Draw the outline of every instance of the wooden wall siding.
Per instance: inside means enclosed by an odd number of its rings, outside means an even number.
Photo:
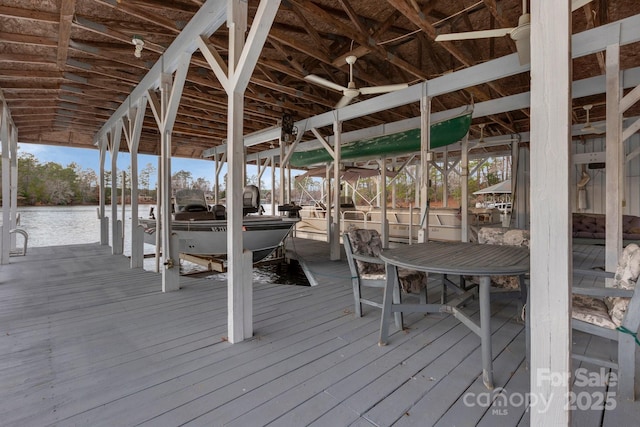
[[[640,216],[640,182],[640,157],[636,157],[627,164],[624,193],[626,198],[626,206],[624,209],[624,214]],[[605,169],[586,169],[592,178],[587,185],[588,209],[583,211],[589,213],[604,213],[606,208],[605,183],[606,182]],[[593,137],[582,141],[576,140],[572,141],[574,154],[578,154],[594,152],[604,152],[605,148],[605,137]],[[572,196],[573,212],[578,212],[577,205],[577,190],[575,184],[580,180],[581,174],[581,170],[579,166],[575,166],[573,172],[573,192]],[[640,134],[635,134],[625,143],[626,153],[632,152],[640,147]]]
[[[126,257],[110,255],[110,248],[97,245],[33,248],[26,257],[15,258],[0,270],[0,414],[3,426],[16,427],[50,425],[105,426],[162,425],[252,426],[347,425],[449,426],[454,425],[529,426],[527,407],[511,405],[501,412],[479,405],[465,405],[464,395],[485,393],[480,376],[479,339],[450,315],[406,315],[407,331],[393,334],[387,347],[378,347],[379,310],[366,306],[363,318],[355,318],[347,263],[330,261],[327,243],[295,239],[287,247],[306,260],[320,285],[313,287],[284,286],[261,281],[254,284],[255,338],[233,345],[226,342],[226,282],[224,274],[210,279],[189,278],[180,292],[162,294],[158,289],[158,274],[130,269]],[[492,322],[496,384],[511,394],[529,392],[529,374],[524,365],[524,326],[516,320],[516,303],[505,301],[492,304]],[[573,425],[580,427],[634,425],[640,410],[639,402],[619,402],[615,411],[576,411]],[[574,266],[585,269],[603,264],[602,247],[575,245]],[[608,343],[574,335],[576,351],[609,351]],[[439,281],[431,279],[429,297],[439,298]],[[472,312],[478,308],[475,302],[468,306]]]

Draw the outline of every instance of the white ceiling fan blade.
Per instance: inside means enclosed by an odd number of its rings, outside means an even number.
[[[354,98],[354,97],[347,96],[343,96],[337,104],[336,103],[335,109],[338,109],[344,107],[350,103]]]
[[[400,90],[408,87],[408,84],[404,83],[400,84],[395,84],[360,88],[359,90],[361,94],[376,94],[390,92]]]
[[[591,123],[586,123],[584,127],[582,127],[580,131],[583,133],[588,134],[602,134],[606,132],[606,130],[592,125]]]
[[[593,1],[594,0],[572,0],[572,11],[574,11],[583,6]]]
[[[333,89],[337,91],[342,92],[348,89],[345,87],[337,84],[333,82],[318,76],[311,74],[308,75],[303,78],[308,81],[313,82],[326,87]]]
[[[474,39],[494,37],[501,37],[510,34],[515,28],[501,28],[499,29],[482,30],[478,31],[466,32],[443,34],[438,35],[435,39],[435,41],[446,41],[461,40]]]

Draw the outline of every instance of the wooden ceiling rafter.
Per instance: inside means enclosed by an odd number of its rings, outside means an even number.
[[[516,51],[509,37],[448,43],[434,43],[435,34],[445,26],[448,32],[514,26],[521,9],[521,0],[485,0],[472,2],[474,8],[464,11],[469,2],[442,0],[388,0],[384,3],[361,0],[288,0],[283,2],[249,84],[245,99],[245,132],[249,133],[278,125],[284,111],[292,113],[297,120],[324,113],[333,108],[342,94],[304,80],[308,73],[316,74],[344,86],[350,73],[344,57],[352,55],[360,58],[353,67],[357,87],[403,82],[423,81]],[[104,115],[112,113],[159,58],[204,1],[197,0],[0,0],[0,83],[10,108],[16,109],[16,123],[29,142],[41,141],[62,145],[70,141],[89,146],[91,130],[99,127]],[[226,125],[226,95],[199,50],[193,54],[176,123],[180,131],[174,139],[179,155],[199,155],[202,146],[210,147],[221,143]],[[529,87],[528,73],[517,75],[434,98],[433,111],[450,110],[471,102],[471,97],[478,102],[527,91]],[[595,0],[573,14],[574,32],[596,27],[640,12],[640,6],[619,0]],[[483,117],[487,134],[510,134],[528,130],[528,108]],[[419,116],[419,106],[414,103],[345,122],[345,131]],[[575,59],[574,76],[578,79],[603,74],[603,54]],[[158,152],[159,134],[148,111],[140,143],[142,152]],[[228,28],[224,24],[207,40],[223,58],[227,56]],[[600,96],[577,100],[572,115],[576,122],[585,121],[581,104],[601,102]],[[133,35],[141,35],[145,42],[141,59],[134,58]],[[257,8],[257,1],[249,4],[249,25]],[[252,153],[269,147],[264,144],[249,149]],[[624,66],[633,66],[635,59],[632,54]],[[355,102],[369,97],[361,95]],[[472,133],[477,132],[475,119]]]

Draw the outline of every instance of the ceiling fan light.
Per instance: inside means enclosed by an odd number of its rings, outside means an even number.
[[[530,32],[531,28],[530,21],[530,15],[527,13],[521,15],[519,19],[518,25],[510,34],[510,36],[515,43],[518,54],[520,65],[524,65],[530,63]]]

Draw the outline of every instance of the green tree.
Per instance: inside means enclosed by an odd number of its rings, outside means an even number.
[[[172,175],[172,188],[177,189],[184,189],[191,188],[192,184],[192,180],[193,180],[191,172],[180,170]]]

